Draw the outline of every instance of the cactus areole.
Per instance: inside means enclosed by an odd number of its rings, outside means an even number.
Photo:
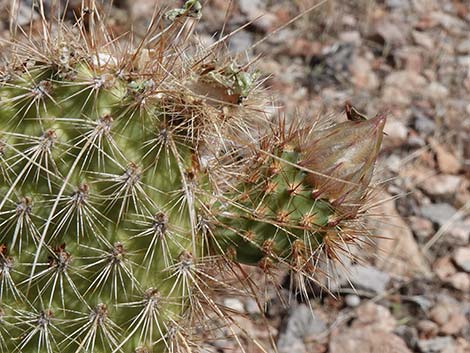
[[[369,185],[380,146],[385,119],[381,115],[371,119],[326,125],[307,119],[307,123],[287,125],[270,118],[264,110],[268,103],[251,67],[241,67],[214,46],[206,49],[196,44],[190,32],[193,11],[191,5],[155,21],[155,30],[141,43],[132,47],[130,38],[112,38],[92,13],[86,22],[81,18],[74,26],[41,20],[39,34],[13,38],[5,47],[0,86],[0,352],[82,352],[99,353],[122,352],[197,352],[197,337],[213,316],[222,321],[227,317],[211,295],[212,286],[232,287],[222,273],[236,270],[239,263],[257,266],[266,272],[281,266],[306,279],[314,278],[319,261],[333,261],[365,232],[356,222],[364,214]]]

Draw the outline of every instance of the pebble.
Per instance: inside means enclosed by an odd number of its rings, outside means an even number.
[[[404,8],[408,9],[410,6],[410,1],[408,0],[386,0],[385,3],[387,6],[393,9]]]
[[[470,67],[470,55],[466,55],[464,56],[458,56],[457,58],[457,62],[459,65],[468,68],[466,67]]]
[[[287,321],[280,333],[277,343],[278,353],[288,353],[297,352],[301,353],[306,352],[306,348],[304,342],[308,337],[314,337],[326,331],[327,329],[326,323],[321,319],[319,314],[311,311],[310,307],[305,304],[299,304],[290,311]]]
[[[376,24],[375,33],[373,34],[380,36],[384,40],[386,44],[394,46],[400,46],[406,44],[406,32],[405,28],[398,23],[389,21],[380,21]]]
[[[422,339],[428,339],[434,337],[438,334],[439,330],[439,326],[434,322],[430,320],[421,320],[416,324],[416,328],[417,328],[419,333],[419,337]]]
[[[413,32],[412,30],[412,36],[415,43],[427,49],[434,49],[435,45],[434,39],[429,35],[425,32],[419,31],[414,30]]]
[[[466,273],[462,272],[459,272],[449,277],[448,282],[452,287],[465,293],[466,293],[470,292],[470,275]]]
[[[445,86],[438,82],[434,81],[433,81],[425,88],[424,93],[423,91],[425,97],[433,101],[436,101],[444,99],[449,95],[449,89]]]
[[[266,12],[266,0],[239,0],[238,4],[242,13],[243,13],[247,16],[249,20],[254,21],[252,25],[264,32],[268,32],[273,26],[277,19],[275,15],[271,13]]]
[[[388,216],[394,221],[389,223],[381,221],[372,224],[375,228],[375,234],[381,234],[377,237],[376,242],[380,255],[377,260],[376,264],[382,270],[394,276],[406,277],[411,276],[426,276],[430,275],[429,265],[421,252],[411,229],[398,212],[396,207],[396,203],[388,193],[383,192],[378,194],[374,200],[378,200],[380,204],[375,211]],[[382,200],[389,200],[386,203]]]
[[[436,323],[439,327],[439,332],[445,335],[455,335],[459,333],[468,323],[466,317],[459,306],[460,305],[442,302],[433,307],[429,312],[429,318]]]
[[[470,223],[461,221],[453,223],[452,227],[445,232],[448,237],[450,242],[455,246],[461,246],[466,245],[470,243]]]
[[[449,174],[455,174],[459,172],[461,165],[458,159],[451,153],[440,144],[436,141],[430,137],[429,143],[433,151],[435,152],[438,166],[442,173]]]
[[[453,345],[448,347],[444,349],[441,353],[469,353],[470,351],[470,341],[464,338],[460,337],[457,337]]]
[[[266,1],[262,0],[239,0],[239,6],[241,11],[245,14],[249,16],[253,16],[254,13],[258,13],[260,10],[264,10],[266,5]]]
[[[438,174],[425,179],[420,186],[428,195],[433,196],[450,196],[454,195],[458,191],[459,187],[462,182],[462,178],[458,176],[445,174]]]
[[[452,258],[453,262],[457,265],[457,267],[468,273],[470,272],[470,246],[466,246],[468,247],[461,247],[455,250],[453,255]]]
[[[351,73],[351,81],[355,86],[359,88],[363,88],[372,90],[377,88],[379,85],[379,80],[376,75],[373,71],[371,66],[370,61],[362,57],[354,56],[352,63],[348,66]]]
[[[347,280],[345,284],[349,284],[348,283],[357,289],[362,289],[371,292],[375,294],[380,294],[384,292],[390,280],[390,275],[375,268],[375,267],[367,265],[353,265],[349,270],[347,274],[348,275]]]
[[[247,298],[245,301],[245,309],[248,314],[253,315],[257,315],[261,314],[261,310],[259,306],[257,301],[252,298]]]
[[[249,49],[253,42],[253,35],[251,32],[245,31],[241,31],[237,33],[230,37],[229,42],[229,48],[230,52],[234,54],[242,52],[248,49]]]
[[[423,60],[422,49],[418,47],[412,46],[405,46],[398,49],[394,52],[394,57],[397,62],[397,68],[403,69],[407,71],[416,72],[418,73],[422,71],[424,64]]]
[[[398,173],[402,167],[402,160],[399,155],[395,154],[392,154],[387,158],[386,163],[388,169],[393,172]],[[403,190],[399,190],[400,193]],[[390,188],[389,191],[390,193]]]
[[[30,5],[25,1],[24,2],[20,2],[16,4],[19,5],[16,9],[15,17],[16,21],[16,23],[20,26],[25,26],[31,23],[31,21],[37,20],[39,17],[37,12],[36,11],[32,11],[32,6]],[[4,9],[3,9],[2,11],[8,11]]]
[[[418,148],[425,147],[426,145],[426,143],[423,138],[415,134],[410,134],[407,141],[408,146],[409,146],[412,148]]]
[[[369,327],[358,329],[349,329],[341,331],[331,337],[328,353],[348,353],[355,352],[374,353],[378,352],[403,353],[412,353],[408,348],[402,338],[390,332],[385,331],[369,326]],[[289,353],[298,353],[290,349]]]
[[[456,335],[460,333],[464,328],[468,326],[468,322],[464,314],[457,310],[450,315],[448,319],[445,323],[441,325],[440,330],[441,333],[445,335]]]
[[[398,325],[394,331],[394,333],[403,339],[408,347],[413,349],[416,345],[417,344],[418,336],[417,330],[415,327],[403,325]]]
[[[434,121],[430,118],[421,112],[415,111],[415,114],[413,124],[414,129],[420,133],[427,135],[428,135],[432,134],[435,130],[436,129],[436,125]]]
[[[440,280],[444,282],[448,281],[449,278],[457,272],[457,271],[451,260],[450,256],[445,256],[436,260],[433,265],[433,270],[434,272]]]
[[[348,42],[356,45],[360,45],[361,43],[361,36],[359,31],[344,31],[339,34],[339,39],[344,42]]]
[[[457,47],[457,52],[461,54],[470,54],[470,39],[466,39],[459,43],[459,44]]]
[[[454,217],[457,211],[454,207],[447,203],[432,203],[434,204],[425,205],[420,208],[421,212],[423,216],[427,218],[431,221],[441,226],[447,223],[453,217]],[[461,217],[456,217],[459,218]]]
[[[453,345],[453,341],[452,337],[445,336],[443,337],[436,337],[431,339],[423,340],[418,340],[417,345],[421,353],[440,353],[446,348],[452,345]]]
[[[419,240],[424,241],[430,237],[433,233],[434,232],[433,223],[429,220],[425,218],[421,217],[414,216],[410,216],[409,218],[410,226],[412,230],[415,235]]]
[[[354,294],[349,294],[345,296],[344,300],[347,306],[353,308],[357,307],[360,305],[361,301],[360,297]]]
[[[375,328],[382,330],[386,332],[391,332],[395,329],[396,325],[396,320],[387,308],[381,305],[376,304],[370,301],[369,301],[359,306],[356,310],[356,318],[353,322],[351,326],[355,328],[360,327],[365,327],[371,325]]]
[[[463,33],[467,30],[467,23],[464,21],[454,16],[445,13],[441,11],[435,11],[430,14],[431,19],[435,20],[451,34],[459,35]]]
[[[402,144],[406,141],[408,134],[408,129],[401,121],[392,119],[388,119],[384,128],[384,132],[386,133],[386,140],[392,141],[392,145],[398,146]]]
[[[390,73],[385,79],[382,97],[384,101],[391,103],[402,105],[406,105],[410,104],[414,95],[424,89],[427,83],[426,79],[423,76],[416,72],[407,70],[403,70]]]
[[[240,313],[243,313],[244,311],[244,307],[243,302],[236,298],[225,298],[224,301],[224,305],[229,308]]]
[[[432,320],[441,326],[445,324],[449,319],[452,314],[455,310],[456,309],[454,306],[447,304],[443,303],[435,305],[430,311],[429,314],[430,319]]]

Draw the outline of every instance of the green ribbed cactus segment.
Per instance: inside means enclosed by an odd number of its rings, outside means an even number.
[[[175,122],[179,117],[172,111],[166,113],[165,102],[156,98],[141,111],[137,104],[153,81],[122,79],[108,68],[101,70],[90,67],[84,59],[70,69],[66,78],[51,68],[38,65],[18,74],[2,84],[1,93],[2,182],[0,207],[1,241],[3,245],[0,261],[2,268],[1,297],[7,317],[12,316],[10,333],[14,338],[7,345],[8,350],[26,352],[33,351],[88,352],[128,351],[141,345],[155,346],[156,351],[164,350],[166,337],[173,322],[179,321],[188,300],[188,284],[177,278],[187,271],[191,272],[193,243],[190,212],[182,200],[187,197],[193,145],[186,140],[184,121]],[[174,132],[180,125],[183,133]]]
[[[219,219],[220,223],[219,242],[241,262],[263,266],[268,262],[284,261],[290,263],[292,252],[302,244],[309,244],[315,248],[319,246],[322,240],[323,229],[332,221],[335,211],[334,207],[326,201],[316,196],[316,190],[311,186],[305,183],[305,178],[308,173],[299,167],[299,152],[286,150],[277,152],[274,156],[265,156],[259,165],[254,168],[251,175],[243,176],[243,180],[234,194],[230,198],[229,204],[225,207],[221,206]]]
[[[215,286],[232,288],[221,269],[235,274],[234,261],[259,266],[266,270],[279,265],[312,279],[321,256],[332,257],[361,235],[354,223],[364,210],[367,191],[380,144],[384,122],[382,117],[361,121],[349,121],[317,130],[315,122],[288,128],[272,121],[263,110],[267,103],[252,70],[237,65],[223,53],[198,46],[187,31],[193,18],[200,16],[200,3],[192,0],[189,5],[171,14],[172,21],[156,21],[158,30],[133,48],[125,38],[112,38],[96,21],[80,19],[74,28],[60,22],[42,28],[40,35],[11,41],[0,74],[0,352],[175,353],[197,351],[197,333],[211,331],[211,312],[220,320],[230,322],[210,293]]]
[[[360,122],[348,121],[312,134],[305,131],[297,131],[295,138],[284,139],[280,144],[268,144],[269,147],[259,151],[254,161],[242,176],[236,180],[235,189],[218,207],[213,213],[218,215],[217,230],[219,245],[229,255],[244,263],[258,265],[264,268],[278,262],[285,263],[293,267],[304,266],[313,259],[317,260],[322,249],[332,258],[337,258],[336,251],[347,250],[343,247],[356,240],[357,230],[352,224],[361,212],[366,198],[374,163],[380,146],[385,119],[382,115],[372,119]]]

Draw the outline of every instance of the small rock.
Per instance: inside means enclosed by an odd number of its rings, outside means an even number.
[[[356,27],[357,23],[357,20],[355,16],[351,14],[345,13],[342,15],[340,20],[343,25],[350,27]]]
[[[409,216],[410,225],[413,232],[419,240],[424,241],[429,238],[434,231],[433,227],[433,223],[429,220],[425,218],[415,216],[411,216],[410,218]]]
[[[28,5],[28,2],[20,2],[16,4],[18,7],[14,9],[15,13],[14,14],[15,24],[21,27],[24,27],[28,25],[33,21],[38,19],[39,17],[37,12],[33,10],[32,4]],[[8,10],[2,9],[4,10],[1,10],[6,12],[10,10]]]
[[[452,175],[442,174],[438,174],[425,179],[421,184],[421,188],[430,196],[445,196],[454,195],[458,191],[459,187],[462,182],[462,178],[458,176]]]
[[[400,325],[395,328],[394,333],[403,339],[408,347],[411,348],[417,347],[416,346],[418,339],[418,335],[416,327],[412,327],[404,325]]]
[[[421,211],[422,215],[440,226],[446,224],[453,217],[454,217],[457,212],[457,210],[453,207],[447,203],[437,203],[433,204],[426,205],[421,207]],[[461,217],[456,217],[459,218]]]
[[[457,309],[454,305],[449,304],[445,303],[439,303],[432,308],[429,313],[429,317],[435,322],[441,326],[445,324],[449,319],[450,317]]]
[[[441,281],[446,282],[450,277],[450,276],[454,275],[457,271],[451,260],[450,256],[445,256],[443,257],[438,259],[434,262],[433,266],[433,270],[438,277]]]
[[[376,75],[373,71],[371,66],[370,61],[362,57],[355,56],[349,68],[352,77],[351,78],[352,83],[358,88],[373,89],[377,88],[379,84],[379,81]]]
[[[416,113],[415,111],[414,123],[413,121],[413,126],[418,132],[423,134],[428,135],[432,134],[435,130],[436,129],[436,125],[434,121],[424,114],[422,113]]]
[[[470,54],[470,39],[466,39],[459,43],[459,44],[457,47],[457,51],[461,54]]]
[[[425,87],[427,83],[426,79],[421,75],[416,72],[407,70],[393,72],[386,77],[384,83],[383,98],[385,101],[401,105],[407,105],[411,103],[413,97]]]
[[[266,1],[264,0],[239,0],[239,5],[241,12],[242,12],[248,16],[252,16],[257,17],[253,14],[255,14],[262,10],[265,10],[266,6]]]
[[[361,300],[359,296],[352,294],[347,294],[344,299],[347,306],[354,308],[355,307],[359,306],[361,302]]]
[[[375,35],[381,36],[387,45],[398,46],[402,45],[406,43],[406,26],[400,26],[399,24],[388,21],[380,20],[376,25],[375,31]]]
[[[462,221],[458,221],[460,222],[454,222],[451,228],[446,231],[446,233],[449,238],[449,242],[457,246],[461,246],[466,245],[470,243],[470,223],[466,223]]]
[[[407,347],[404,341],[395,334],[372,327],[365,327],[367,328],[355,329],[348,329],[341,331],[331,337],[328,353],[348,353],[352,352],[373,353],[381,352],[396,353],[412,353]],[[288,352],[294,352],[292,349]]]
[[[453,344],[453,340],[452,337],[436,337],[431,339],[425,340],[418,340],[417,344],[419,349],[421,353],[439,353],[443,351],[445,349]]]
[[[420,73],[423,69],[424,62],[423,59],[422,49],[418,47],[410,46],[405,46],[397,49],[394,53],[394,57],[397,62],[397,68],[401,69],[405,69],[405,71],[408,71]]]
[[[339,39],[343,42],[348,42],[356,45],[360,45],[361,43],[361,36],[359,31],[344,31],[346,32],[341,32],[339,35]]]
[[[470,275],[466,273],[462,272],[458,272],[448,278],[448,283],[454,287],[454,288],[463,292],[466,293],[470,292]]]
[[[382,201],[375,211],[394,220],[392,224],[381,222],[374,223],[376,228],[375,232],[378,236],[376,241],[377,247],[380,251],[381,256],[377,260],[376,265],[384,271],[390,274],[402,277],[409,277],[417,275],[422,276],[427,276],[431,273],[428,265],[422,254],[410,228],[401,217],[396,208],[395,202],[389,194],[384,192],[377,195],[377,201]],[[382,200],[390,200],[385,202]]]
[[[237,312],[242,313],[244,312],[244,306],[242,302],[239,299],[235,298],[225,298],[224,301],[224,305],[228,308]]]
[[[303,353],[303,352],[307,353],[304,341],[311,336],[317,336],[327,330],[325,322],[321,319],[319,314],[312,313],[311,309],[306,304],[300,304],[291,311],[287,319],[287,321],[280,333],[277,343],[278,353],[290,353],[294,352]]]
[[[426,145],[426,143],[423,138],[415,134],[410,134],[408,137],[407,144],[412,148],[418,148],[425,147]]]
[[[440,83],[435,81],[433,81],[425,88],[424,92],[423,92],[425,97],[433,101],[441,100],[445,98],[449,95],[449,91],[447,87],[446,87]]]
[[[417,31],[412,31],[412,36],[415,43],[427,49],[434,49],[435,44],[433,38],[425,32]]]
[[[221,351],[216,347],[209,344],[205,344],[201,347],[200,348],[200,353],[217,353]],[[140,352],[139,348],[138,350],[134,351],[136,353],[140,353]],[[148,352],[146,348],[141,352]],[[214,344],[217,345],[217,344],[218,343]],[[224,345],[221,346],[224,347]],[[217,340],[216,341],[217,343]]]
[[[470,246],[466,246],[468,247],[461,247],[455,250],[454,255],[453,253],[452,259],[457,266],[461,269],[468,273],[470,272]]]
[[[233,53],[239,53],[244,51],[245,50],[249,49],[253,42],[253,35],[251,32],[245,31],[242,30],[230,37],[229,42],[229,50]]]
[[[275,15],[271,13],[266,13],[266,0],[241,0],[238,2],[241,12],[247,16],[250,21],[254,21],[252,25],[264,32],[268,32],[273,26],[277,19]]]
[[[299,38],[294,39],[290,44],[287,49],[288,55],[293,56],[310,57],[321,54],[321,46],[320,42],[316,41],[311,41],[304,38]]]
[[[394,9],[408,9],[410,6],[410,1],[408,0],[386,0],[385,3],[387,6],[388,7]]]
[[[406,141],[408,134],[408,130],[406,126],[401,122],[397,120],[388,119],[384,128],[384,131],[386,135],[387,140],[392,141],[392,145],[398,146],[402,144]]]
[[[461,165],[459,161],[453,154],[448,151],[433,139],[428,139],[431,147],[435,153],[439,168],[443,173],[448,174],[454,174],[458,173],[461,168]]]
[[[454,342],[454,344],[444,349],[441,353],[469,353],[470,351],[470,342],[464,338],[460,337],[458,337]]]
[[[427,312],[429,309],[433,307],[434,303],[432,300],[427,297],[423,295],[413,295],[408,297],[409,300],[417,305],[422,311]]]
[[[435,20],[437,22],[450,33],[458,35],[464,33],[467,29],[467,23],[459,18],[443,12],[441,11],[435,11],[430,14],[431,19]]]
[[[466,55],[464,56],[458,56],[457,59],[457,63],[461,66],[465,68],[466,68],[470,67],[470,55]]]
[[[457,311],[453,313],[452,313],[449,318],[440,328],[440,332],[444,334],[445,335],[456,335],[460,333],[464,327],[465,327],[469,324],[465,316],[461,313]]]
[[[353,322],[351,326],[355,328],[364,327],[368,326],[373,325],[374,328],[377,328],[386,332],[392,332],[395,328],[396,324],[396,320],[387,308],[369,301],[364,304],[360,306],[356,309],[356,318]]]
[[[422,339],[427,339],[435,337],[438,333],[439,331],[439,327],[435,322],[428,320],[420,320],[416,325],[417,330],[418,329],[419,333],[419,337]]]
[[[386,163],[388,169],[393,172],[398,173],[402,166],[402,161],[400,157],[396,154],[392,154],[387,158]],[[400,192],[402,191],[400,190],[399,190]]]
[[[403,71],[396,71],[389,74],[385,79],[385,85],[389,85],[398,87],[405,90],[409,92],[415,93],[415,88],[422,88],[426,86],[427,82],[425,78],[421,75],[415,72],[411,71],[407,71],[401,70]]]
[[[348,272],[349,277],[347,278],[348,282],[354,286],[354,288],[366,290],[371,292],[375,294],[380,294],[384,292],[388,283],[390,279],[390,275],[384,272],[380,271],[374,267],[366,265],[353,265]]]
[[[261,310],[259,306],[257,301],[252,298],[247,298],[245,301],[245,309],[248,314],[253,315],[257,315],[261,314]]]

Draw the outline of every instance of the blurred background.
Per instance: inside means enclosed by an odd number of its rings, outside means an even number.
[[[200,42],[211,44],[227,33],[226,48],[243,63],[254,59],[274,102],[286,116],[299,116],[309,120],[324,114],[344,121],[344,104],[348,101],[360,112],[370,117],[383,113],[388,116],[377,181],[379,191],[376,202],[372,201],[370,222],[374,229],[374,246],[365,253],[361,262],[339,264],[329,282],[330,294],[309,287],[310,300],[302,300],[289,291],[289,280],[286,273],[277,274],[284,287],[270,285],[263,295],[267,305],[260,305],[252,298],[242,298],[225,293],[218,298],[234,313],[239,326],[245,328],[251,339],[241,340],[247,353],[269,352],[290,353],[410,353],[470,353],[470,92],[470,2],[463,0],[207,0],[203,1],[203,15],[195,29]],[[183,6],[183,1],[118,0],[101,2],[110,27],[116,33],[132,30],[139,36],[143,36],[156,8],[170,9]],[[0,1],[0,29],[2,38],[8,37],[12,3],[16,4],[15,17],[18,25],[25,26],[37,16],[33,1]],[[205,345],[206,352],[243,352],[227,328],[220,338]],[[81,1],[70,1],[68,17],[72,20],[81,10]],[[255,269],[246,269],[254,279],[270,281]]]

